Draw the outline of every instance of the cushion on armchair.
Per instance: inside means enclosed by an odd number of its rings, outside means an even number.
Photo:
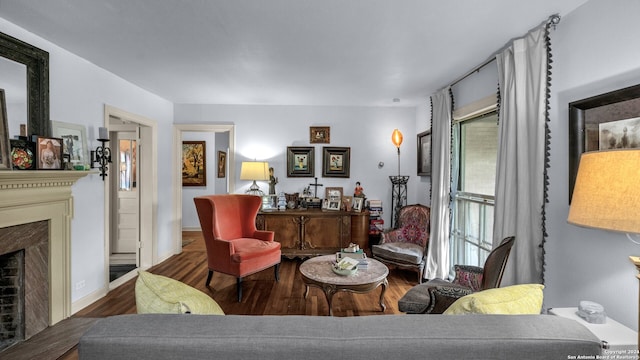
[[[385,243],[378,245],[374,245],[372,250],[376,256],[379,256],[392,261],[410,264],[419,264],[423,261],[424,253],[424,249],[422,246],[412,243],[392,242],[390,243]]]
[[[544,285],[538,284],[521,284],[499,288],[495,288],[477,292],[460,298],[447,309],[443,314],[540,314],[542,308],[543,298],[543,291]]]
[[[144,271],[140,271],[135,286],[136,307],[139,314],[148,313],[182,313],[201,314],[224,315],[223,311],[217,303],[210,297],[206,294],[179,281],[163,276],[154,274]]]

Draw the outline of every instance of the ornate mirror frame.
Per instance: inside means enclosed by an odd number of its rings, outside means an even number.
[[[27,77],[27,112],[28,114],[27,135],[35,134],[47,137],[51,135],[51,128],[49,118],[49,53],[45,51],[3,33],[0,33],[0,56],[25,65]]]

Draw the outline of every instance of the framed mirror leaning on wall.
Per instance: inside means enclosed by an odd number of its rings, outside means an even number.
[[[26,135],[36,134],[42,136],[51,136],[51,128],[49,118],[49,53],[4,33],[0,33],[0,73],[0,88],[4,88],[7,98],[17,99],[18,104],[14,104],[7,101],[8,111],[9,134],[12,138],[20,133],[19,124],[27,124]],[[17,91],[24,92],[24,94],[14,94],[10,91]],[[26,106],[18,103],[22,101],[26,102]],[[19,119],[11,119],[12,115]],[[12,110],[13,106],[17,110]],[[20,83],[11,83],[16,81]]]

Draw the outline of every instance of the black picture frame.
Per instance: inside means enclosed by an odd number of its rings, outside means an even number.
[[[350,178],[350,147],[323,147],[323,177]]]
[[[11,155],[11,162],[13,170],[32,170],[36,169],[36,159],[35,144],[32,142],[25,139],[10,139]]]
[[[287,177],[315,177],[315,170],[314,166],[315,162],[315,147],[287,147]]]
[[[569,187],[568,192],[569,196],[568,200],[570,204],[577,175],[580,157],[583,152],[599,150],[587,145],[588,135],[591,132],[590,127],[602,123],[616,120],[616,118],[606,118],[604,117],[596,119],[592,122],[587,121],[587,111],[591,110],[595,110],[602,107],[613,107],[611,110],[607,109],[606,113],[615,114],[618,120],[640,116],[640,100],[630,105],[627,102],[631,100],[640,99],[640,84],[575,101],[568,104],[569,118],[568,145],[569,149]]]
[[[431,157],[432,147],[431,134],[431,130],[430,130],[419,133],[417,136],[417,176],[431,176]]]

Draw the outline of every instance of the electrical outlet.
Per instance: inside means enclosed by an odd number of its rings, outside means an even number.
[[[76,291],[77,290],[81,289],[85,287],[85,282],[84,280],[80,280],[82,281],[77,282],[75,286]]]

